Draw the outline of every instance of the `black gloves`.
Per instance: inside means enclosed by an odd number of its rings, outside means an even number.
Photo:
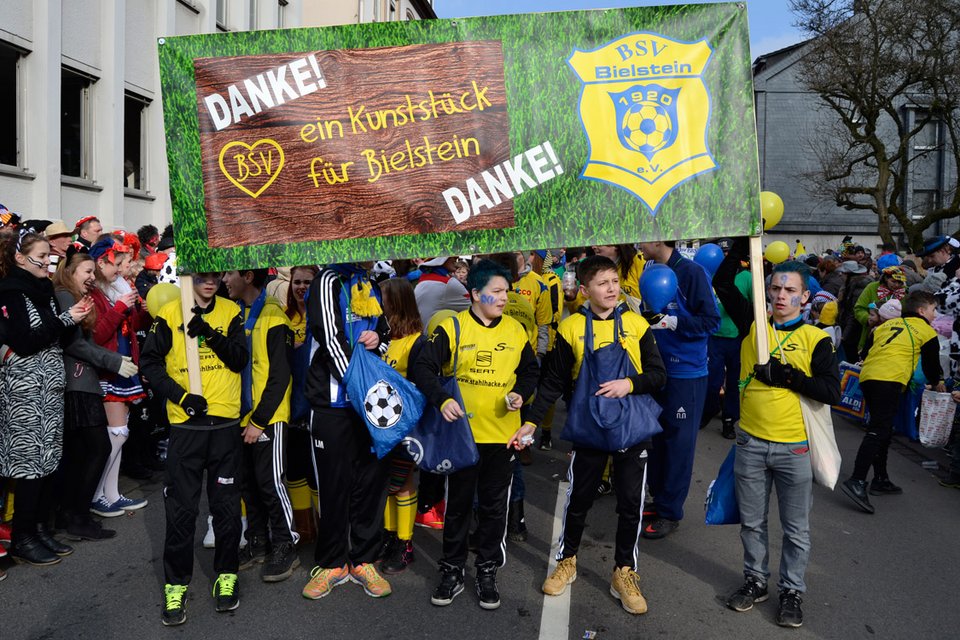
[[[200,313],[194,308],[194,315],[187,325],[187,333],[189,337],[202,337],[205,339],[209,339],[216,333],[210,325],[205,321]]]
[[[179,403],[189,417],[194,417],[206,415],[207,409],[207,401],[203,396],[194,394],[187,393]]]
[[[791,365],[782,363],[778,358],[771,358],[767,363],[762,365],[758,364],[754,366],[754,371],[756,379],[772,387],[786,388],[791,390],[798,391],[803,381],[806,376]]]
[[[651,311],[644,311],[641,316],[652,326],[658,324],[662,319],[664,315],[663,313],[655,313]]]

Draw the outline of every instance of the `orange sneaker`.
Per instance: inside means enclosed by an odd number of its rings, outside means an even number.
[[[415,520],[415,525],[422,527],[434,529],[443,529],[444,523],[445,502],[440,502],[425,513],[417,513]]]
[[[373,563],[364,563],[351,568],[349,574],[349,579],[363,587],[366,594],[372,597],[378,598],[387,596],[392,593],[392,588],[388,581],[380,575]]]
[[[315,567],[311,572],[311,578],[301,593],[306,598],[314,600],[322,598],[328,595],[335,586],[342,584],[350,579],[350,573],[348,565],[337,568],[327,568]]]

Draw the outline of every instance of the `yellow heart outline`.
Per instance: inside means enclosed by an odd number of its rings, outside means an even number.
[[[221,150],[219,157],[219,165],[223,173],[233,185],[250,196],[255,199],[265,191],[277,178],[285,163],[284,153],[282,148],[274,139],[264,138],[258,140],[251,145],[241,141],[234,141],[226,144]],[[235,146],[239,146],[244,147],[251,152],[262,143],[270,145],[278,150],[279,154],[279,163],[276,170],[262,186],[255,192],[248,189],[233,177],[224,165],[223,159],[228,149]]]

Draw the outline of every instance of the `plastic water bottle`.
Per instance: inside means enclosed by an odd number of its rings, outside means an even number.
[[[565,293],[573,294],[577,289],[577,277],[575,271],[568,269],[564,273],[562,277],[562,287]]]

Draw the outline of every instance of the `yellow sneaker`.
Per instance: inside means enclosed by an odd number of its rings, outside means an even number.
[[[647,603],[639,588],[639,575],[630,567],[618,567],[613,573],[610,590],[611,595],[620,600],[623,609],[632,614],[641,614],[646,613],[648,608]]]
[[[342,584],[350,579],[350,573],[347,565],[336,568],[327,568],[315,567],[311,572],[311,578],[301,593],[306,598],[314,600],[322,598],[328,595],[335,586]]]
[[[364,563],[351,568],[349,574],[349,579],[354,582],[362,586],[367,595],[377,598],[388,596],[392,593],[392,588],[388,581],[380,575],[373,563]]]
[[[567,585],[571,584],[577,579],[576,562],[576,556],[561,559],[558,563],[554,571],[544,582],[542,586],[543,593],[553,596],[560,596],[566,589]]]

